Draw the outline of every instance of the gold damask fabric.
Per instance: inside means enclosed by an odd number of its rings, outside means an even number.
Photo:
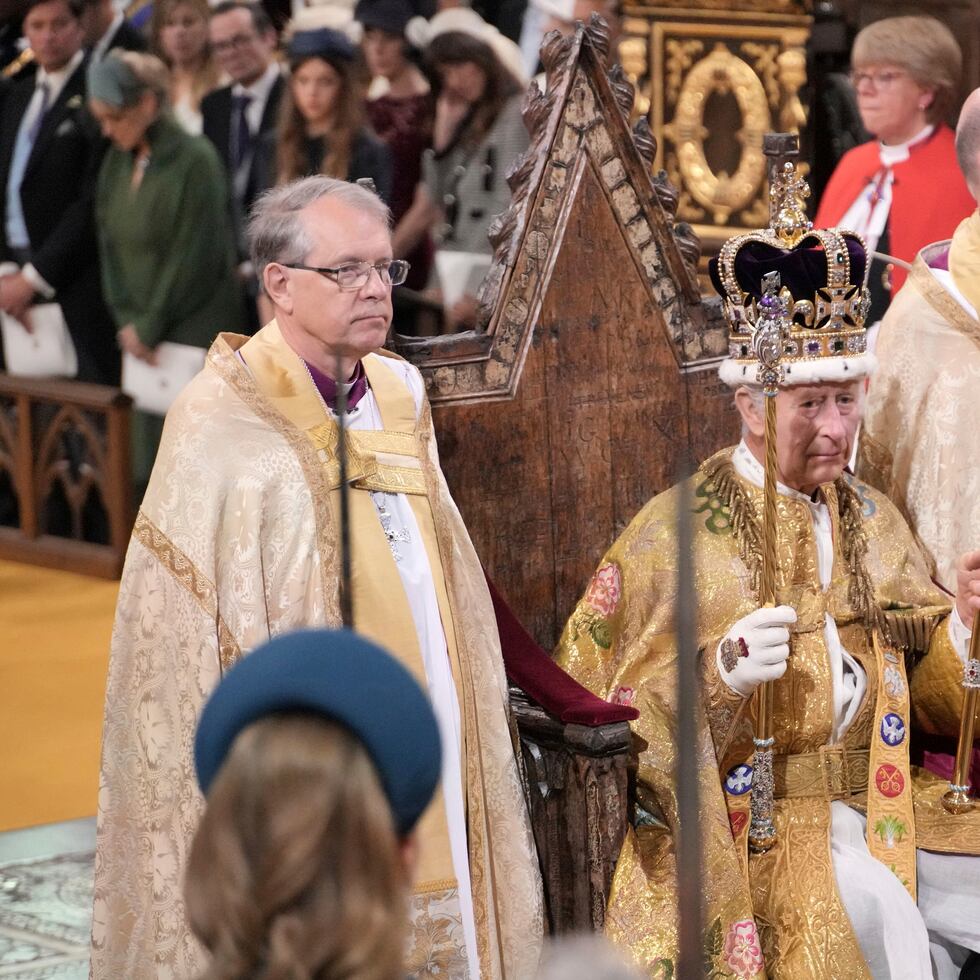
[[[941,284],[927,266],[931,255],[946,248],[947,242],[927,247],[916,259],[905,287],[897,293],[881,325],[876,351],[880,365],[870,384],[859,447],[857,474],[889,497],[908,520],[933,563],[938,581],[948,590],[955,591],[955,561],[961,555],[980,546],[980,464],[980,428],[976,424],[974,401],[980,386],[980,325]]]
[[[103,743],[91,967],[94,980],[195,977],[204,965],[203,953],[186,927],[181,893],[182,871],[202,807],[193,769],[192,744],[197,715],[224,668],[270,637],[302,627],[339,625],[339,564],[335,515],[336,482],[311,435],[276,407],[277,397],[298,398],[300,413],[317,409],[313,383],[298,387],[298,362],[272,323],[253,339],[274,348],[283,370],[265,376],[265,391],[237,354],[249,338],[222,334],[210,349],[205,369],[183,392],[168,416],[156,466],[127,556],[112,642]],[[510,738],[506,685],[492,607],[481,568],[439,468],[428,405],[424,403],[413,434],[415,472],[421,471],[425,494],[411,498],[427,508],[443,586],[440,599],[464,726],[464,764],[471,879],[482,977],[519,978],[534,976],[544,927],[541,887],[534,845]],[[451,882],[423,881],[414,897],[411,968],[418,977],[464,977],[466,965],[458,898]],[[387,371],[385,356],[368,356],[369,375]],[[364,451],[405,449],[402,437]],[[382,393],[378,402],[386,423],[389,416]]]
[[[681,503],[691,511],[704,712],[697,747],[705,857],[705,955],[708,976],[719,977],[832,980],[867,976],[866,967],[836,888],[830,856],[830,804],[822,798],[776,800],[777,845],[766,855],[748,857],[746,845],[754,700],[745,701],[727,688],[716,669],[715,648],[733,623],[758,607],[753,561],[744,559],[732,523],[736,519],[719,492],[719,484],[733,480],[755,514],[761,514],[761,490],[736,476],[728,449],[705,464],[697,475],[649,501],[605,556],[564,630],[556,655],[560,665],[602,698],[633,704],[641,713],[633,727],[649,746],[639,756],[637,795],[641,808],[617,866],[607,916],[607,931],[654,977],[671,976],[676,960],[674,832],[678,824],[674,784],[675,676],[676,514]],[[880,622],[880,615],[865,608],[862,590],[853,587],[855,543],[847,540],[853,507],[858,507],[868,551],[860,559],[879,609],[932,624],[922,645],[905,651],[913,703],[930,670],[947,670],[959,662],[946,631],[947,598],[930,581],[927,564],[900,515],[886,498],[867,486],[851,479],[846,487],[823,486],[833,525],[835,551],[831,586],[820,590],[815,536],[807,503],[787,496],[779,497],[777,602],[797,609],[787,673],[774,687],[775,752],[778,757],[817,753],[830,742],[833,723],[832,680],[824,632],[825,612],[834,617],[843,647],[861,663],[868,677],[868,694],[840,745],[849,756],[867,751],[874,739],[879,678],[898,684],[872,646],[870,621]],[[929,693],[942,726],[959,711],[959,686]],[[908,628],[903,635],[912,638],[925,632]]]

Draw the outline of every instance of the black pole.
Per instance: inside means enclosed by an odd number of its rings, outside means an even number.
[[[698,737],[699,693],[699,660],[696,619],[693,541],[691,519],[692,502],[683,484],[678,495],[677,530],[678,549],[676,606],[675,610],[677,669],[676,789],[678,813],[677,843],[678,925],[679,948],[677,980],[701,980],[704,975],[703,963],[701,841],[699,822],[699,744]],[[686,453],[682,452],[678,467],[681,480],[687,479],[689,466]]]
[[[343,626],[354,629],[351,578],[351,552],[349,495],[347,459],[347,411],[348,395],[341,357],[338,354],[336,362],[336,409],[338,417],[338,439],[337,446],[340,487],[340,528],[341,570],[339,597],[341,619]]]

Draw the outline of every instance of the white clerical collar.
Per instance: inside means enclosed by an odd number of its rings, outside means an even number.
[[[280,70],[277,62],[272,61],[262,75],[248,87],[236,82],[232,89],[232,95],[238,97],[245,95],[264,103],[280,74]]]
[[[974,319],[978,319],[978,312],[958,288],[949,270],[929,267],[929,272],[938,283],[963,309],[966,313]]]
[[[760,489],[764,487],[764,469],[762,465],[753,454],[743,439],[737,447],[733,455],[733,465],[737,474]],[[787,486],[777,481],[777,490],[781,495],[804,502],[814,509],[825,507],[822,498],[816,502],[808,495]]]
[[[879,142],[879,155],[882,164],[887,167],[891,167],[898,163],[903,162],[909,158],[911,148],[927,139],[931,135],[935,128],[932,124],[928,124],[908,141],[898,144],[889,145]]]
[[[84,57],[84,51],[79,50],[62,68],[51,72],[39,67],[35,77],[35,87],[39,87],[43,84],[47,84],[48,94],[48,100],[47,105],[50,107],[58,97],[68,80],[81,63]]]

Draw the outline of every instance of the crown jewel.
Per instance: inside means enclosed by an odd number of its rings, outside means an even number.
[[[841,380],[867,373],[872,360],[867,353],[865,323],[870,307],[865,243],[856,233],[837,229],[813,229],[804,209],[809,187],[792,162],[784,162],[775,173],[770,192],[770,227],[730,238],[722,248],[712,272],[722,297],[729,326],[729,356],[721,367],[722,378],[731,382],[759,384],[772,395],[780,385],[821,380]]]

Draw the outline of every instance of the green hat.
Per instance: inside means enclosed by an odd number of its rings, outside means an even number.
[[[87,76],[88,96],[116,108],[128,107],[136,104],[147,87],[145,83],[139,79],[128,64],[112,50],[104,59],[91,61],[88,67]]]

